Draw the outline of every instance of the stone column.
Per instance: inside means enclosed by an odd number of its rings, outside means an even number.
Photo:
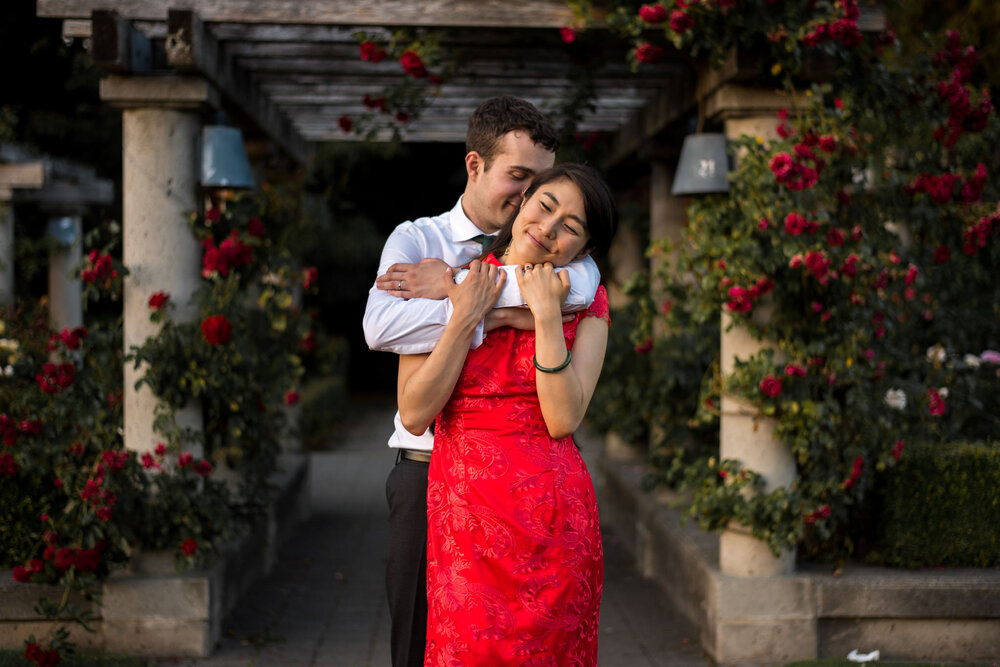
[[[738,459],[746,467],[761,473],[765,482],[765,492],[791,484],[795,477],[795,464],[790,451],[774,437],[774,419],[759,414],[754,406],[723,392],[721,404],[720,433],[720,459]],[[794,551],[786,550],[777,558],[766,543],[756,539],[741,526],[733,526],[723,532],[720,538],[720,570],[726,574],[750,577],[766,577],[791,573],[795,569]],[[730,328],[732,322],[728,314],[723,310],[721,341],[721,372],[724,379],[732,374],[736,359],[747,359],[769,345],[768,341],[760,341],[752,337],[747,330],[737,326]],[[775,136],[776,117],[772,115],[744,118],[730,118],[724,122],[727,139],[734,139],[745,134],[770,139]],[[767,307],[761,304],[753,315],[759,318],[767,318]]]
[[[186,222],[187,215],[198,210],[198,144],[201,125],[199,110],[214,95],[206,81],[196,77],[131,77],[111,76],[101,81],[102,99],[123,108],[123,262],[130,272],[124,283],[124,349],[140,345],[158,332],[158,326],[150,322],[148,300],[152,294],[163,291],[169,294],[177,321],[191,320],[197,316],[197,306],[190,301],[200,282],[201,248]],[[146,386],[139,391],[133,387],[144,371],[127,364],[124,370],[124,427],[126,448],[137,451],[150,451],[161,437],[152,430],[157,399]],[[179,411],[176,425],[183,429],[202,430],[201,410],[194,406]],[[190,450],[197,457],[203,455],[200,447]]]
[[[650,262],[650,270],[653,280],[651,287],[654,298],[663,295],[663,284],[655,277],[665,259],[671,267],[670,271],[675,271],[679,244],[682,240],[687,222],[684,200],[671,194],[676,166],[676,158],[669,161],[657,160],[651,161],[650,220],[650,241],[669,240],[674,248],[667,257],[651,257]]]
[[[9,306],[13,304],[15,292],[15,282],[14,211],[12,203],[8,199],[0,199],[0,306]],[[10,195],[10,190],[5,191]]]
[[[59,331],[65,328],[74,328],[83,325],[83,310],[81,280],[71,277],[71,270],[82,260],[82,218],[79,214],[54,216],[49,221],[50,235],[53,227],[57,227],[73,239],[71,245],[60,245],[49,253],[48,287],[49,303],[49,323],[52,330]]]

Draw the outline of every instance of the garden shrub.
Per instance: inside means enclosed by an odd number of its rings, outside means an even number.
[[[989,90],[983,87],[975,49],[950,30],[942,44],[928,44],[920,53],[902,54],[892,29],[862,34],[858,2],[777,3],[749,0],[739,3],[663,3],[663,12],[618,1],[606,15],[634,45],[633,66],[661,58],[668,44],[717,63],[736,52],[759,64],[756,85],[785,92],[788,105],[774,116],[775,136],[742,136],[729,141],[735,161],[729,192],[686,199],[686,231],[675,253],[655,240],[649,253],[674,258],[655,277],[671,307],[644,307],[632,342],[648,335],[649,385],[641,392],[652,404],[615,415],[627,423],[644,410],[672,442],[655,461],[654,483],[685,482],[691,491],[689,513],[707,530],[739,523],[776,552],[790,548],[806,558],[843,560],[856,551],[882,475],[907,461],[907,443],[981,440],[1000,430],[1000,284],[995,278],[1000,259],[1000,211],[995,176],[1000,132]],[[740,460],[722,460],[715,445],[683,431],[709,423],[724,391],[774,422],[776,438],[790,449],[798,473],[790,485],[765,493],[759,475]],[[654,377],[660,346],[709,354],[696,403],[672,400],[676,392],[660,393],[667,376]],[[708,334],[722,314],[763,344],[761,351],[738,361],[727,378],[719,377],[719,339]],[[821,83],[806,70],[806,61],[826,63]],[[622,393],[636,382],[629,377],[602,391]],[[666,363],[672,373],[684,373],[684,365]],[[591,3],[580,1],[577,10],[588,14]],[[667,332],[662,343],[652,332]]]
[[[899,466],[885,473],[885,486],[880,531],[884,538],[884,549],[878,558],[881,562],[902,567],[995,567],[1000,566],[1000,492],[1000,446],[995,442],[923,443],[909,447],[905,458]]]

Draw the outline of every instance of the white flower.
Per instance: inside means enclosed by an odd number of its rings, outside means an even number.
[[[972,368],[977,368],[981,365],[981,361],[979,357],[973,354],[966,354],[963,359],[965,364]]]
[[[940,387],[938,390],[938,395],[939,395],[941,399],[945,399],[949,396],[949,391],[947,387]]]
[[[12,365],[7,365],[2,368],[2,374],[7,377],[11,377],[14,373],[14,369]]]
[[[946,359],[947,356],[945,348],[940,344],[936,344],[927,349],[927,358],[931,361],[937,363],[943,363]]]
[[[883,401],[891,408],[898,410],[905,410],[907,403],[907,399],[904,390],[892,388],[886,391]]]

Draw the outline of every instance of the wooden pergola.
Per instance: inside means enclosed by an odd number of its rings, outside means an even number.
[[[593,87],[594,108],[584,110],[578,130],[614,133],[616,156],[630,153],[660,130],[695,110],[693,68],[669,49],[666,61],[629,72],[626,43],[603,30],[593,30],[586,37],[590,53],[601,53],[591,64],[574,64],[584,47],[563,43],[559,28],[576,22],[564,0],[537,0],[528,4],[500,0],[172,0],[37,0],[37,16],[64,19],[64,37],[90,39],[94,59],[111,74],[105,85],[113,86],[116,77],[133,75],[200,74],[218,90],[221,106],[249,132],[260,131],[297,160],[306,160],[316,142],[355,140],[338,125],[341,116],[356,118],[368,111],[362,100],[406,78],[398,61],[388,59],[375,63],[359,58],[359,30],[387,41],[393,29],[433,30],[444,58],[456,68],[439,86],[425,82],[428,104],[419,117],[401,125],[404,142],[463,142],[468,115],[483,99],[503,93],[525,98],[546,112],[554,112],[576,86],[583,71]]]

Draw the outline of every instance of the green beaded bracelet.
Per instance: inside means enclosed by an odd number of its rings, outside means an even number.
[[[556,373],[566,368],[571,362],[572,358],[572,354],[571,350],[567,349],[567,356],[564,362],[557,366],[552,368],[542,367],[537,361],[537,355],[533,356],[533,361],[535,368],[539,371],[546,373]]]

